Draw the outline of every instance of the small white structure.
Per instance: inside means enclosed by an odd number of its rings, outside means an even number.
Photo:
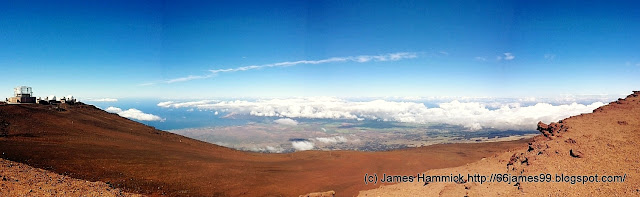
[[[14,88],[14,93],[15,97],[32,97],[33,91],[32,93],[32,88],[27,86],[17,86],[19,87]]]
[[[71,95],[67,95],[67,96],[60,99],[60,102],[63,103],[68,103],[72,104],[76,102],[76,99]]]
[[[46,96],[46,100],[49,102],[53,101],[57,101],[56,96],[55,95],[51,95],[47,97]]]

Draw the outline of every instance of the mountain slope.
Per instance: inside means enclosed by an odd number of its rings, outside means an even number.
[[[618,195],[625,196],[640,195],[640,162],[638,148],[640,137],[640,91],[634,91],[634,94],[596,109],[593,113],[575,116],[547,125],[543,123],[537,124],[542,135],[535,137],[528,147],[524,147],[518,150],[506,152],[487,159],[459,167],[442,169],[430,170],[424,173],[428,175],[471,174],[478,174],[490,177],[493,174],[501,174],[535,176],[550,174],[551,182],[537,182],[517,181],[509,183],[497,182],[480,184],[467,178],[461,183],[430,183],[424,187],[422,183],[405,183],[381,187],[377,189],[360,192],[359,196],[436,196],[514,196],[518,195],[533,196],[591,196]],[[600,181],[582,183],[577,176],[592,176],[587,181]],[[602,182],[602,176],[622,176],[617,178],[611,177],[606,179],[614,182]],[[572,179],[577,182],[571,183]]]
[[[526,141],[520,141],[474,144],[449,144],[401,150],[380,152],[332,151],[307,151],[288,154],[269,154],[242,152],[158,130],[101,110],[89,105],[62,105],[58,108],[44,105],[0,105],[0,122],[7,122],[8,137],[0,137],[0,150],[3,158],[77,178],[93,181],[101,181],[129,192],[157,195],[165,194],[173,196],[291,196],[319,191],[335,190],[338,196],[354,196],[360,190],[376,188],[380,185],[366,185],[361,181],[365,173],[413,173],[419,170],[459,166],[510,148],[526,146]]]
[[[101,182],[89,182],[82,180],[71,178],[44,170],[35,168],[21,163],[0,159],[0,196],[46,196],[50,195],[59,196],[119,196],[141,196],[137,194],[126,193],[119,189],[114,189],[105,183]]]

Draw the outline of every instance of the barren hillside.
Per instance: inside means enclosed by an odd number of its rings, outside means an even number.
[[[360,192],[360,196],[511,196],[519,195],[534,196],[599,196],[606,195],[635,196],[640,195],[640,154],[638,148],[640,137],[640,91],[635,91],[632,95],[599,108],[592,113],[575,116],[550,124],[538,123],[538,129],[543,134],[535,137],[529,146],[499,154],[486,159],[459,167],[430,170],[425,175],[438,175],[461,174],[465,176],[464,180],[457,183],[432,182],[426,185],[422,183],[403,183]],[[487,176],[487,180],[491,180],[491,174],[506,174],[512,177],[523,175],[532,177],[527,181],[521,179],[514,182],[486,182],[481,184],[468,179],[468,174],[478,174]],[[535,176],[541,177],[543,173],[541,181],[535,182]],[[580,179],[588,181],[583,183]]]
[[[142,195],[123,192],[121,189],[116,189],[112,188],[107,184],[103,182],[89,182],[84,180],[76,179],[61,175],[41,169],[31,167],[27,165],[2,159],[0,159],[0,196],[107,196],[116,197],[127,196],[140,196]]]
[[[0,122],[4,122],[8,136],[0,138],[0,152],[4,152],[2,158],[23,163],[75,178],[104,182],[128,192],[147,194],[165,194],[173,196],[294,196],[312,192],[334,190],[338,196],[356,196],[358,191],[377,187],[379,185],[366,185],[361,181],[365,173],[381,172],[392,173],[411,173],[427,169],[442,168],[463,165],[511,148],[526,146],[526,141],[468,144],[449,144],[382,152],[330,151],[306,151],[287,154],[263,154],[238,151],[158,130],[101,110],[89,105],[63,105],[59,108],[43,105],[0,105]]]

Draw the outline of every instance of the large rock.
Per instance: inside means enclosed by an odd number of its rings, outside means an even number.
[[[542,122],[538,122],[537,126],[537,130],[541,132],[545,137],[552,138],[552,136],[559,136],[559,134],[563,132],[567,132],[568,128],[563,124],[559,123],[555,123],[555,122],[548,125]]]

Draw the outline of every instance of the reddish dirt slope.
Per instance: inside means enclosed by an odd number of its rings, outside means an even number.
[[[443,169],[430,170],[425,173],[429,175],[468,174],[479,174],[489,176],[493,173],[514,175],[537,176],[541,174],[551,174],[551,182],[536,182],[488,183],[482,184],[465,179],[467,183],[431,183],[425,186],[421,183],[407,183],[385,186],[377,189],[360,192],[360,196],[495,196],[616,196],[640,196],[640,155],[638,151],[640,136],[640,91],[635,91],[632,95],[596,109],[593,113],[570,117],[559,122],[549,124],[539,123],[539,129],[543,135],[537,136],[530,145],[519,150],[506,152],[487,159],[459,167]],[[571,176],[593,176],[592,180],[598,179],[599,182],[571,183]],[[601,182],[604,175],[610,176],[624,176],[624,183],[621,178],[614,182]],[[569,176],[566,182],[556,179],[556,175]],[[606,178],[611,181],[611,177]]]
[[[307,151],[288,154],[263,154],[242,152],[164,132],[101,110],[89,105],[64,105],[65,111],[55,110],[49,106],[37,105],[0,105],[0,121],[8,122],[9,137],[0,137],[0,150],[2,158],[23,163],[72,177],[93,181],[101,181],[129,192],[157,195],[164,194],[175,196],[294,196],[311,192],[335,190],[338,196],[354,196],[361,190],[374,188],[380,185],[364,185],[363,178],[365,173],[413,173],[427,169],[440,168],[463,165],[511,148],[527,146],[525,141],[472,144],[451,144],[384,152],[323,151]]]
[[[31,167],[27,165],[2,159],[0,159],[0,196],[103,196],[112,197],[135,196],[142,196],[137,194],[126,193],[119,189],[112,188],[107,184],[103,182],[90,182],[83,180],[71,178],[41,169]]]

